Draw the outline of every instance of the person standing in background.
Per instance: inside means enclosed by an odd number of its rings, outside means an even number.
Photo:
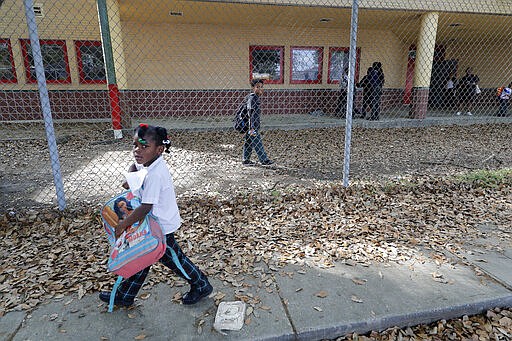
[[[337,104],[336,111],[336,116],[344,118],[345,116],[346,118],[347,101],[348,87],[348,67],[345,67],[341,76],[340,81],[340,93]]]
[[[503,88],[499,97],[499,104],[500,102],[499,110],[497,116],[504,117],[508,116],[508,107],[510,98],[512,94],[512,82],[507,86],[509,87],[503,87]]]
[[[371,88],[369,102],[370,100],[370,113],[369,120],[380,120],[380,115],[381,97],[383,92],[383,88],[385,81],[385,77],[382,68],[382,62],[374,62],[371,69],[369,76],[370,88]]]
[[[471,111],[477,94],[478,85],[479,81],[479,77],[472,73],[472,67],[467,67],[465,74],[459,81],[456,89],[458,98],[458,107],[459,109],[456,114],[458,116],[462,115],[465,110],[465,115],[469,116],[473,115]]]
[[[367,74],[355,85],[359,88],[362,88],[363,91],[362,96],[362,105],[360,113],[361,117],[361,118],[365,118],[368,112],[369,106],[370,108],[371,90],[371,85],[369,80],[369,76],[371,72],[372,68],[370,66],[367,70]]]
[[[448,110],[452,110],[454,107],[456,99],[456,83],[457,81],[455,75],[452,75],[448,80],[446,84],[445,91],[446,89],[445,96],[445,106]]]

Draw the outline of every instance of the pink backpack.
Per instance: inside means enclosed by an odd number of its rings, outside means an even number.
[[[157,218],[150,213],[142,221],[131,226],[116,240],[115,237],[115,228],[120,220],[131,213],[136,207],[140,206],[140,199],[136,197],[129,190],[115,197],[107,202],[101,209],[101,215],[103,223],[111,248],[108,264],[108,270],[117,274],[120,276],[116,282],[112,291],[111,298],[111,304],[108,311],[112,310],[115,293],[119,284],[123,278],[127,278],[155,263],[162,257],[166,249],[166,241]]]

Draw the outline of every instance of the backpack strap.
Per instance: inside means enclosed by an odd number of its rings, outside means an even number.
[[[113,310],[115,299],[116,294],[117,290],[123,279],[123,277],[119,275],[114,285],[110,295],[110,299],[108,308],[108,312],[111,313]]]
[[[181,272],[185,278],[189,280],[191,279],[187,274],[183,268],[183,267],[179,261],[179,260],[176,253],[171,247],[167,246],[165,247],[170,250],[172,258],[172,259],[176,266]]]

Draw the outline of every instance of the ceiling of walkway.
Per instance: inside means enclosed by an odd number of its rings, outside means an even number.
[[[149,23],[203,24],[237,26],[241,25],[254,26],[279,26],[290,27],[302,30],[312,28],[349,29],[351,20],[351,8],[342,8],[315,6],[288,6],[230,3],[215,1],[160,1],[130,0],[121,2],[121,20]],[[437,42],[443,44],[476,40],[487,40],[512,42],[512,16],[440,12],[437,34]],[[418,33],[423,12],[409,11],[374,10],[359,8],[359,30],[390,30],[405,43],[414,43]]]

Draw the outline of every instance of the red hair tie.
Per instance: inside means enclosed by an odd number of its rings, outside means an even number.
[[[139,128],[146,128],[147,129],[149,127],[148,124],[144,123],[140,123],[142,124],[139,124]]]

